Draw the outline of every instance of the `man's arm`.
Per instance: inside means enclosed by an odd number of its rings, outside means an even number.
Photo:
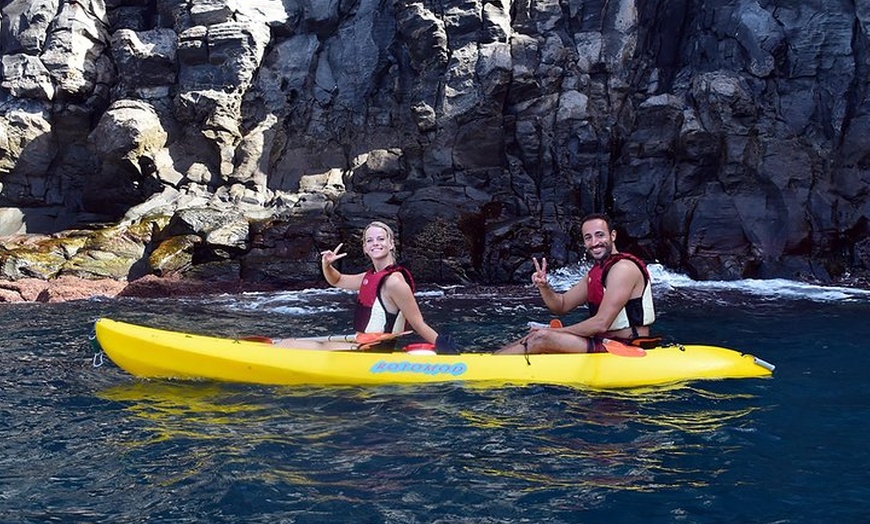
[[[579,323],[564,327],[558,330],[585,337],[591,337],[607,332],[616,317],[631,297],[638,280],[643,281],[643,276],[639,269],[632,261],[622,260],[613,265],[607,275],[606,290],[601,304],[596,315]]]
[[[550,287],[546,273],[547,267],[546,257],[539,264],[536,258],[532,258],[536,269],[532,276],[532,282],[538,289],[542,298],[550,311],[556,315],[563,315],[573,310],[573,309],[586,302],[587,292],[586,276],[564,293],[557,293]]]
[[[548,284],[539,288],[542,297],[549,310],[555,315],[563,315],[568,313],[586,302],[587,296],[587,286],[585,275],[579,282],[563,293],[557,293]]]

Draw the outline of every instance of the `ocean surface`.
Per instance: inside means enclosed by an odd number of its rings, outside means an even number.
[[[870,523],[870,342],[870,293],[858,289],[819,287],[787,281],[698,282],[654,267],[658,332],[675,341],[727,346],[754,354],[778,366],[773,378],[697,382],[651,389],[607,392],[552,386],[472,388],[454,384],[371,388],[292,388],[199,382],[149,381],[133,378],[105,359],[99,367],[90,343],[93,321],[102,317],[200,333],[224,335],[308,336],[347,332],[354,295],[330,290],[153,300],[96,299],[58,304],[0,305],[4,328],[0,336],[0,522],[431,523]],[[425,317],[436,329],[451,331],[469,351],[487,351],[524,332],[527,321],[550,319],[532,288],[449,288],[423,289],[418,295]],[[559,272],[557,286],[571,285],[581,268]]]

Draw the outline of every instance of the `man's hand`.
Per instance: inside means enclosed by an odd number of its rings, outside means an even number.
[[[549,287],[546,271],[547,267],[547,263],[546,258],[542,258],[540,264],[537,259],[533,257],[532,259],[535,267],[535,271],[531,277],[532,283],[539,289]]]

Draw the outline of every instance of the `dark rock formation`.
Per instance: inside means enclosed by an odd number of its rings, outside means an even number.
[[[0,260],[6,279],[71,277],[128,279],[171,274],[284,285],[319,279],[318,253],[340,242],[355,246],[360,229],[373,218],[395,223],[407,261],[424,281],[525,282],[533,255],[546,255],[554,267],[583,257],[575,231],[576,219],[591,211],[608,211],[620,226],[619,246],[697,278],[783,277],[828,280],[867,275],[870,225],[870,127],[868,31],[870,8],[861,3],[769,1],[571,0],[565,2],[198,0],[8,0],[2,4],[0,110],[0,235]]]

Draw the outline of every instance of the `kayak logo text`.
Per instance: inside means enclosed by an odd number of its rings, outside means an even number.
[[[452,364],[440,364],[412,362],[405,361],[401,362],[389,362],[382,360],[374,364],[370,369],[370,373],[416,373],[430,375],[448,374],[454,376],[458,376],[464,374],[467,370],[467,365],[461,362]]]

